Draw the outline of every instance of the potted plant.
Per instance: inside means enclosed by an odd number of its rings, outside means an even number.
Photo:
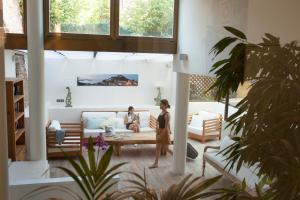
[[[227,121],[228,117],[229,97],[231,93],[236,92],[240,84],[243,84],[245,80],[245,62],[246,58],[247,38],[244,33],[232,27],[225,26],[224,28],[234,36],[229,36],[222,39],[214,45],[209,54],[213,54],[213,59],[216,59],[222,52],[227,51],[234,43],[234,47],[230,50],[227,58],[219,60],[212,65],[210,72],[214,72],[216,76],[217,80],[209,89],[210,90],[215,89],[216,99],[219,101],[225,97],[225,104],[224,119]]]
[[[226,27],[224,28],[238,37],[224,39],[214,47],[214,53],[217,55],[232,43],[239,40],[239,43],[231,50],[231,58],[219,61],[214,65],[212,69],[216,74],[218,79],[214,86],[218,89],[218,97],[228,96],[230,90],[232,91],[247,78],[253,82],[249,92],[245,98],[237,105],[238,111],[228,118],[229,124],[234,135],[235,143],[223,151],[222,153],[228,157],[228,166],[232,169],[235,164],[238,172],[242,164],[246,164],[250,167],[255,165],[259,171],[258,175],[269,182],[267,189],[263,192],[257,189],[258,197],[248,197],[243,199],[270,199],[275,200],[288,199],[293,200],[300,199],[300,105],[300,45],[295,41],[282,45],[279,38],[269,34],[265,34],[261,43],[255,44],[248,42],[244,34],[236,29]],[[236,190],[220,190],[216,191],[219,195],[223,193],[223,199],[233,198],[240,199],[245,193],[242,186]],[[232,64],[232,58],[234,61],[235,65]]]

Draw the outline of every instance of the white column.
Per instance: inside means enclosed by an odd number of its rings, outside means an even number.
[[[175,115],[174,138],[174,152],[173,171],[175,174],[182,175],[185,173],[186,159],[187,137],[187,118],[188,114],[189,92],[189,75],[187,74],[181,73],[177,73],[176,93],[175,108]]]
[[[7,135],[6,104],[6,97],[5,76],[4,55],[4,31],[3,26],[2,5],[2,1],[0,1],[0,13],[0,66],[0,97],[1,95],[0,102],[0,199],[8,199],[8,160],[7,139]]]
[[[29,154],[30,160],[46,160],[46,151],[45,128],[45,111],[44,70],[44,42],[43,19],[43,1],[39,0],[31,0],[27,2],[27,26],[28,48],[28,72],[29,76],[28,80],[29,96],[29,126],[30,132],[29,141]]]

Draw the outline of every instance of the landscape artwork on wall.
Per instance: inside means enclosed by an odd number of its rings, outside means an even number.
[[[79,76],[77,79],[77,86],[138,86],[138,74],[99,74],[97,75],[89,75]]]

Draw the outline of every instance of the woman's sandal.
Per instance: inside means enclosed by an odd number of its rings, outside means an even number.
[[[154,164],[150,166],[149,165],[149,169],[151,169],[158,168],[158,164]]]

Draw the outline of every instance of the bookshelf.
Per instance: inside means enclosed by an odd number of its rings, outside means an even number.
[[[26,160],[26,156],[25,131],[25,125],[24,102],[24,84],[22,79],[12,78],[10,79],[6,79],[6,94],[7,116],[7,122],[8,144],[8,148],[9,158],[13,161],[19,161]]]

